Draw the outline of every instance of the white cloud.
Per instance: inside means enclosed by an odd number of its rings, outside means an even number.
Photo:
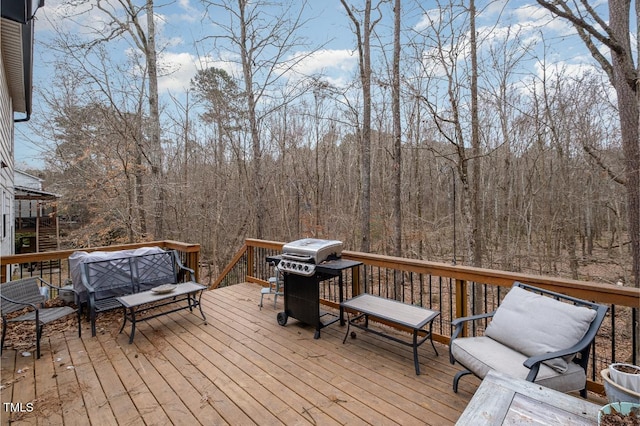
[[[546,9],[540,6],[528,4],[514,9],[512,13],[518,26],[525,31],[538,31],[543,30],[546,32],[551,32],[555,34],[564,36],[572,34],[575,34],[575,30],[570,22],[565,19],[556,18]]]
[[[550,63],[544,64],[538,62],[535,66],[536,74],[539,79],[553,80],[570,77],[577,79],[579,79],[585,75],[602,74],[602,69],[597,67],[592,64],[584,63],[571,63],[563,61],[558,61]]]
[[[413,26],[413,29],[418,32],[423,31],[433,26],[437,26],[440,21],[440,13],[438,9],[432,9],[427,11],[421,15],[421,19]]]
[[[188,22],[195,22],[201,19],[205,15],[204,11],[200,10],[192,5],[192,2],[189,0],[178,0],[177,7],[180,11],[180,13],[176,13],[174,17],[181,21]]]
[[[211,67],[219,68],[225,70],[231,75],[239,75],[239,68],[237,62],[232,60],[221,58],[216,59],[211,57],[199,57],[187,52],[176,53],[174,52],[167,52],[162,54],[159,60],[162,64],[163,69],[167,71],[164,75],[159,78],[159,86],[158,88],[161,93],[168,92],[178,93],[183,92],[190,87],[191,80],[199,69],[205,69]]]
[[[168,71],[168,74],[160,77],[158,83],[158,90],[161,92],[182,92],[189,87],[191,78],[195,75],[196,69],[196,64],[195,57],[189,53],[175,53],[170,52],[161,54],[160,60],[164,69]]]
[[[349,76],[357,65],[357,57],[355,52],[349,49],[321,49],[314,52],[302,51],[291,55],[286,62],[277,66],[280,73],[290,80],[296,80],[303,77],[322,75],[322,79],[328,83],[336,87],[342,87],[346,84]]]
[[[349,72],[356,66],[357,60],[355,54],[352,50],[342,49],[337,50],[333,49],[322,49],[312,53],[304,52],[297,53],[290,61],[296,61],[300,58],[302,58],[293,68],[294,72],[305,75],[312,75],[319,72],[327,72],[332,70],[340,72]]]

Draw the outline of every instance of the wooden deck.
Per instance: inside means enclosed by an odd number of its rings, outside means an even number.
[[[430,344],[419,348],[422,375],[415,376],[411,348],[359,331],[356,340],[341,344],[345,329],[336,324],[323,329],[320,340],[313,340],[313,329],[293,319],[283,328],[277,324],[276,315],[282,308],[282,298],[274,310],[272,299],[266,300],[262,311],[258,307],[260,288],[250,283],[204,292],[202,301],[208,324],[196,314],[182,311],[139,324],[133,344],[128,345],[128,328],[118,335],[120,323],[116,321],[92,338],[88,322],[83,322],[83,338],[77,338],[77,329],[50,335],[45,330],[40,361],[9,348],[2,354],[2,424],[128,425],[301,424],[325,425],[338,424],[433,424],[442,425],[455,423],[480,383],[476,378],[467,376],[461,382],[459,395],[451,390],[452,378],[458,368],[449,364],[447,347],[436,343],[440,356],[436,357]]]

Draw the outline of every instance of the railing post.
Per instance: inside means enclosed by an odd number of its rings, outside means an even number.
[[[187,265],[186,266],[194,270],[196,276],[191,278],[196,282],[200,282],[199,279],[199,269],[200,271],[199,264],[199,257],[200,251],[195,251],[197,252],[187,252],[186,255],[186,261]]]
[[[249,245],[247,247],[247,268],[246,275],[249,276],[254,277],[255,267],[255,249],[253,246]]]
[[[360,277],[360,268],[361,267],[357,266],[353,268],[352,269],[352,297],[354,297],[362,293],[362,287]]]
[[[455,279],[456,295],[455,294],[456,311],[456,318],[460,318],[468,315],[467,288],[467,284],[466,280]],[[462,336],[467,336],[468,332],[468,324],[466,323],[463,325]]]

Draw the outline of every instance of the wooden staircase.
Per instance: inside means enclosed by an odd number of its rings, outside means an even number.
[[[58,240],[55,226],[40,226],[38,234],[38,251],[41,252],[54,251],[59,250],[59,244]],[[41,269],[54,269],[60,267],[60,260],[50,260],[48,261],[43,261],[40,266]]]

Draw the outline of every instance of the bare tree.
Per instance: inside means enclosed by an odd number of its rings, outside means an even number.
[[[640,288],[640,130],[640,89],[638,85],[640,71],[634,61],[634,52],[631,45],[631,35],[633,31],[631,27],[631,0],[609,0],[609,13],[608,22],[586,1],[577,3],[561,0],[557,1],[537,0],[539,4],[558,16],[571,22],[594,58],[608,75],[612,85],[616,91],[623,149],[625,157],[625,169],[628,211],[629,229],[633,262],[632,268],[635,286]],[[596,42],[602,43],[610,50],[611,60],[607,59],[597,48]],[[635,22],[640,12],[640,4],[635,1]],[[635,46],[635,58],[640,52],[640,44]],[[638,41],[637,26],[634,38]]]
[[[164,239],[164,229],[163,225],[164,215],[164,194],[162,150],[160,139],[160,121],[158,87],[158,76],[157,51],[155,39],[155,13],[153,0],[146,0],[143,7],[135,5],[132,0],[118,0],[114,3],[109,1],[97,0],[97,8],[109,19],[102,28],[96,28],[98,35],[93,43],[105,43],[119,38],[125,33],[129,34],[131,41],[143,55],[145,60],[145,75],[147,76],[148,90],[149,120],[148,124],[149,134],[149,151],[146,157],[151,169],[154,198],[153,216],[154,220],[154,239]],[[142,17],[146,17],[143,26]]]
[[[394,28],[393,41],[394,45],[393,58],[392,81],[392,96],[393,136],[394,140],[393,149],[394,165],[393,163],[394,175],[393,205],[394,217],[394,255],[398,256],[402,256],[402,133],[400,103],[401,98],[400,91],[400,55],[402,47],[400,42],[401,24],[401,0],[396,0],[394,6]]]
[[[432,260],[449,260],[464,223],[464,242],[481,238],[483,266],[525,272],[585,278],[588,260],[611,255],[614,273],[596,279],[615,280],[629,268],[625,192],[618,128],[610,119],[613,110],[600,85],[548,71],[544,76],[523,73],[521,56],[527,55],[519,39],[483,43],[482,30],[478,29],[477,65],[471,63],[470,5],[444,1],[423,14],[435,20],[423,29],[397,37],[398,24],[394,26],[394,57],[383,63],[388,81],[375,68],[377,58],[388,59],[375,47],[391,40],[391,26],[376,25],[386,4],[394,4],[396,14],[412,2],[370,0],[368,25],[364,26],[365,1],[343,0],[357,21],[345,20],[358,36],[361,68],[349,87],[331,86],[322,74],[311,80],[289,78],[296,69],[297,50],[309,50],[290,30],[304,23],[295,1],[281,8],[283,2],[214,0],[207,3],[216,25],[207,41],[224,65],[197,73],[196,96],[178,96],[162,114],[163,211],[164,235],[202,244],[203,255],[219,272],[246,236],[286,240],[303,235],[332,235],[357,248],[368,231],[370,248],[386,254],[399,253]],[[146,215],[152,232],[157,211],[151,168],[153,159],[147,61],[124,28],[114,26],[109,42],[70,39],[59,64],[68,66],[54,80],[65,85],[72,78],[82,79],[82,94],[58,97],[49,139],[58,144],[49,164],[59,178],[55,187],[72,196],[73,208],[94,220],[90,231],[100,230],[100,243],[143,238]],[[363,75],[369,75],[371,121],[364,126],[364,109]],[[122,49],[124,43],[135,52],[124,65],[109,49]],[[137,0],[141,29],[146,29],[147,0]],[[370,29],[369,72],[365,63],[364,28]],[[365,164],[370,165],[368,198],[362,193]],[[474,251],[466,246],[464,263],[474,263]],[[395,54],[401,49],[415,56],[400,62]],[[409,149],[398,150],[403,129]],[[366,200],[370,214],[366,221],[360,213]],[[114,13],[129,3],[113,1]],[[536,71],[548,66],[543,57],[536,65]],[[480,81],[472,95],[473,72]],[[364,143],[369,151],[369,161],[364,161]],[[246,113],[253,104],[253,121]],[[579,241],[583,244],[583,262],[580,258]],[[115,14],[124,23],[131,19]],[[94,60],[100,51],[104,60]]]
[[[113,222],[114,226],[125,221],[127,230],[127,241],[132,242],[145,237],[147,233],[145,215],[142,160],[146,154],[143,129],[147,123],[143,117],[144,101],[144,89],[131,83],[139,82],[131,72],[133,63],[121,64],[114,62],[107,43],[87,43],[74,34],[69,34],[58,27],[56,37],[48,46],[57,56],[56,85],[45,89],[45,98],[49,106],[56,116],[60,118],[53,130],[52,142],[58,145],[69,142],[61,139],[58,129],[63,129],[66,133],[73,132],[72,125],[81,130],[84,126],[73,117],[73,109],[63,99],[72,91],[77,91],[77,96],[73,98],[73,108],[93,111],[88,120],[102,130],[103,135],[95,135],[91,137],[101,140],[108,135],[109,139],[104,142],[110,149],[94,148],[103,154],[103,161],[112,163],[118,157],[121,171],[127,176],[125,184],[115,178],[104,186],[108,188],[112,182],[116,185],[117,191],[126,190],[128,203],[125,214],[120,215],[121,219]],[[84,171],[78,174],[92,183],[101,174]],[[56,153],[57,159],[52,161],[65,160]],[[102,121],[98,126],[94,123],[98,118]],[[70,195],[78,195],[72,188]],[[115,173],[115,168],[111,168],[111,174]],[[83,186],[78,182],[77,190]],[[112,196],[107,194],[107,200]]]
[[[490,116],[498,122],[494,124],[496,135],[494,139],[497,145],[493,147],[497,152],[494,165],[487,164],[488,173],[495,173],[496,187],[500,190],[495,194],[499,199],[495,201],[495,249],[500,251],[500,267],[511,270],[516,262],[515,250],[517,250],[519,238],[514,226],[517,222],[513,214],[517,211],[514,198],[514,150],[521,134],[526,131],[528,121],[525,114],[518,112],[518,107],[522,101],[520,91],[514,89],[512,79],[520,64],[529,53],[531,46],[531,42],[527,43],[518,32],[513,32],[510,27],[507,36],[502,44],[489,47],[489,53],[491,72],[483,72],[484,84],[488,87],[495,87],[494,91],[485,95],[485,106],[498,113]],[[485,125],[493,123],[493,120],[488,120]]]
[[[371,83],[372,79],[371,62],[371,36],[377,23],[383,18],[379,7],[386,0],[379,0],[374,7],[371,0],[365,0],[364,9],[360,9],[348,4],[346,0],[341,0],[342,5],[353,24],[356,37],[359,62],[360,80],[363,97],[363,111],[362,128],[360,138],[361,177],[360,218],[361,239],[360,250],[364,252],[369,252],[371,247],[370,235],[371,209]],[[378,17],[372,20],[371,14],[374,10],[378,12]],[[362,14],[362,23],[359,17],[355,14]]]
[[[481,172],[481,165],[480,128],[478,108],[478,60],[477,45],[476,22],[476,13],[475,0],[469,0],[469,38],[471,67],[470,74],[471,129],[471,158],[472,165],[471,169],[472,173],[471,179],[472,183],[472,187],[470,195],[471,200],[471,236],[470,240],[472,265],[478,267],[482,266],[483,248],[482,249],[481,218],[480,192]],[[482,297],[482,293],[480,289],[476,289],[476,300],[480,301]]]
[[[90,32],[74,45],[69,44],[67,49],[87,54],[101,45],[113,45],[122,40],[139,51],[144,59],[144,63],[140,67],[141,74],[148,85],[145,95],[148,106],[148,119],[139,121],[149,132],[140,132],[139,136],[148,137],[148,143],[139,143],[138,147],[145,150],[139,156],[140,165],[150,166],[154,193],[154,205],[153,209],[155,238],[163,238],[163,210],[162,151],[160,141],[160,121],[158,87],[158,63],[155,39],[155,17],[153,0],[145,0],[144,6],[138,6],[131,0],[117,0],[113,1],[101,0],[81,0],[77,1],[65,0],[70,9],[80,11],[78,15],[71,15],[67,18],[77,22],[91,13],[100,15],[100,19],[92,19],[79,24]],[[137,181],[142,186],[142,174],[138,170]],[[141,220],[146,229],[146,219]],[[102,81],[108,83],[108,77]],[[58,23],[52,23],[62,28]],[[59,34],[64,30],[58,29]]]
[[[259,238],[263,238],[265,226],[266,186],[263,171],[263,143],[265,119],[272,113],[290,102],[295,96],[286,99],[270,99],[270,95],[275,92],[276,86],[286,85],[286,79],[292,76],[291,72],[298,63],[314,52],[312,48],[302,55],[293,55],[295,48],[306,46],[306,41],[297,34],[306,22],[302,15],[306,2],[287,1],[277,6],[265,1],[229,0],[214,1],[204,0],[208,10],[213,12],[211,16],[222,30],[224,34],[208,36],[204,41],[214,39],[214,49],[229,50],[233,56],[239,55],[239,63],[244,87],[242,92],[246,105],[247,132],[251,145],[251,166],[252,198],[250,216],[255,218],[253,234]],[[228,22],[223,24],[222,12],[227,15]]]
[[[466,83],[470,78],[462,67],[463,62],[461,57],[469,43],[466,33],[466,28],[460,25],[462,19],[456,5],[451,2],[439,4],[437,17],[424,13],[430,24],[429,34],[419,34],[423,40],[421,44],[416,36],[414,47],[421,66],[422,77],[427,80],[426,93],[416,93],[422,100],[438,133],[447,142],[447,146],[435,146],[438,155],[445,158],[455,165],[457,177],[461,184],[462,194],[461,200],[462,214],[466,236],[466,250],[468,262],[473,262],[476,243],[477,232],[474,231],[475,223],[473,205],[473,178],[469,163],[474,160],[474,151],[469,152],[467,145],[469,137],[464,119],[469,112],[466,108],[467,102],[464,96],[469,96],[465,89],[470,85]]]

